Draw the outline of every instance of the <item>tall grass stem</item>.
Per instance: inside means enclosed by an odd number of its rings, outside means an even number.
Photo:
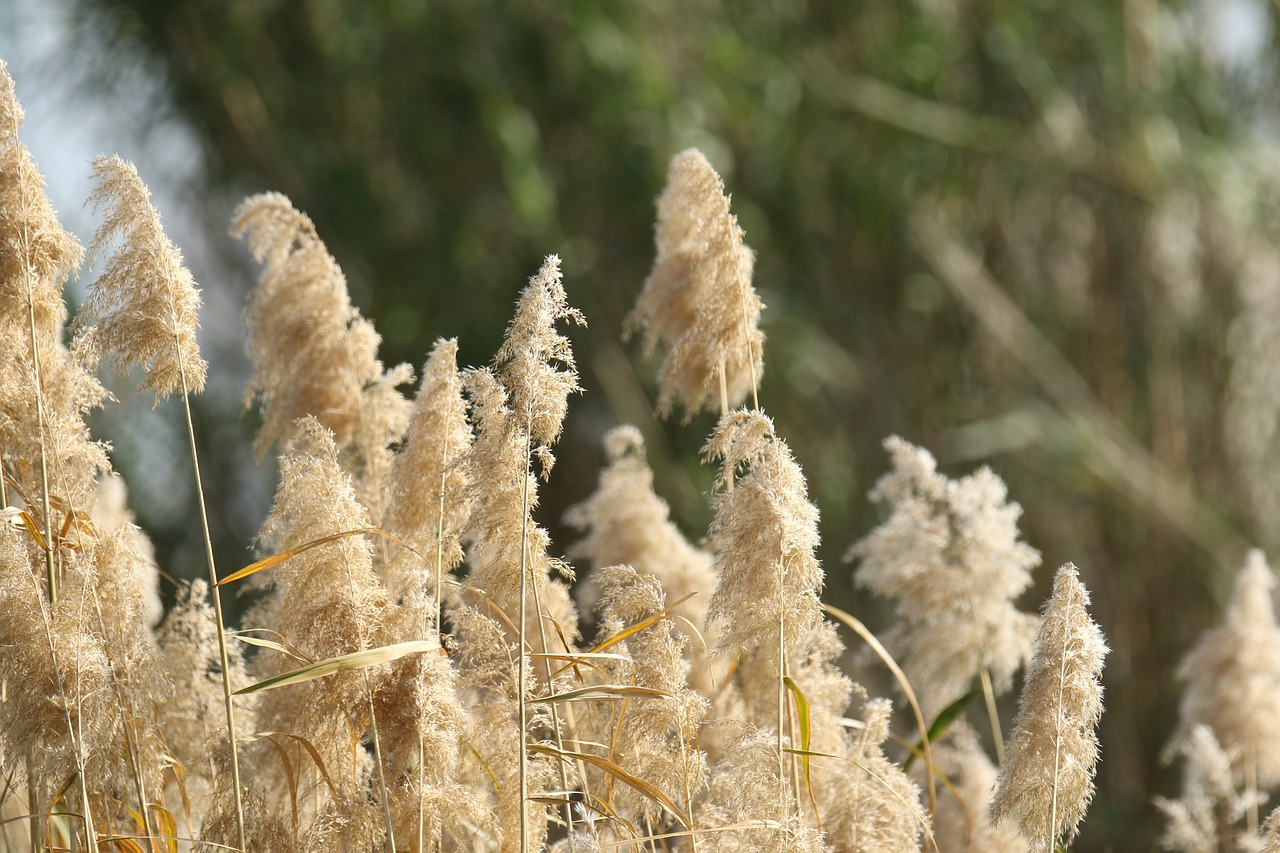
[[[241,851],[247,851],[242,793],[229,657],[227,647],[224,619],[201,476],[193,422],[185,378],[185,370],[179,370],[182,380],[182,397],[186,419],[190,451],[192,455],[196,494],[202,529],[211,594],[214,606],[223,686],[224,704],[230,752],[232,779],[238,838]]]

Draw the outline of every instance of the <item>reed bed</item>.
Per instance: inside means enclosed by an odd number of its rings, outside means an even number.
[[[307,216],[278,193],[247,198],[231,226],[262,270],[244,315],[253,372],[245,397],[264,417],[255,449],[281,458],[275,502],[256,539],[257,562],[229,567],[206,545],[206,579],[184,582],[169,613],[155,608],[156,569],[104,446],[88,432],[85,414],[109,401],[96,375],[101,362],[144,371],[140,392],[186,410],[196,486],[202,466],[188,404],[210,371],[195,341],[201,295],[132,165],[115,156],[95,160],[91,203],[103,221],[90,250],[106,264],[74,321],[61,293],[84,253],[52,212],[34,161],[18,137],[22,114],[7,70],[0,76],[0,468],[0,850],[232,851],[1048,851],[1073,840],[1093,794],[1106,646],[1077,568],[1062,565],[1040,614],[1017,609],[1041,557],[1018,536],[1019,507],[988,468],[951,480],[925,449],[888,438],[889,469],[870,496],[885,506],[885,522],[850,545],[857,584],[892,603],[897,625],[877,638],[856,617],[823,603],[817,514],[804,475],[757,393],[765,363],[753,259],[720,178],[699,151],[677,154],[657,206],[655,265],[624,331],[660,354],[658,412],[717,412],[703,460],[715,469],[710,530],[692,539],[678,529],[654,486],[640,432],[623,424],[602,437],[607,460],[594,493],[568,514],[581,539],[554,545],[534,514],[579,377],[566,328],[587,322],[566,293],[559,259],[550,255],[519,295],[503,344],[488,366],[459,369],[456,340],[435,341],[413,394],[414,369],[380,362],[376,329],[352,306],[343,275]],[[1258,813],[1280,775],[1268,721],[1280,713],[1280,635],[1268,595],[1275,581],[1260,552],[1251,555],[1227,621],[1185,659],[1184,725],[1170,751],[1187,756],[1185,796],[1163,802],[1171,849],[1280,848],[1280,831]],[[893,696],[871,696],[839,666],[849,638],[898,682]],[[248,588],[257,599],[239,627],[225,623],[221,596]],[[997,704],[1023,673],[1017,720],[1001,721]],[[584,637],[584,608],[599,628]]]

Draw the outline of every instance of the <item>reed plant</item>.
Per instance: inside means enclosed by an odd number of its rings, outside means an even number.
[[[877,638],[854,616],[823,604],[818,519],[802,471],[759,398],[765,351],[751,253],[718,174],[697,150],[675,156],[657,210],[655,266],[627,326],[662,354],[657,411],[718,412],[703,458],[716,468],[710,531],[691,539],[675,525],[655,486],[638,429],[611,430],[597,489],[567,516],[583,538],[555,545],[535,513],[579,378],[568,328],[586,320],[571,304],[559,258],[550,255],[520,293],[503,343],[490,365],[459,370],[456,340],[435,342],[411,400],[412,368],[381,364],[377,330],[353,307],[342,272],[306,215],[275,192],[247,199],[231,226],[263,269],[244,316],[253,373],[244,399],[264,414],[256,450],[280,454],[280,481],[249,566],[227,566],[206,545],[206,579],[182,582],[171,610],[156,620],[156,573],[143,533],[130,521],[106,446],[89,436],[85,413],[108,402],[95,373],[101,360],[144,370],[143,392],[185,407],[198,492],[200,467],[188,403],[210,371],[195,344],[200,291],[165,232],[137,170],[117,156],[95,161],[94,209],[104,218],[92,249],[105,265],[73,324],[60,291],[83,253],[57,222],[18,130],[22,118],[11,77],[0,69],[0,499],[0,851],[597,851],[970,851],[1054,850],[1077,834],[1093,793],[1106,643],[1090,616],[1081,570],[1063,565],[1041,616],[1017,609],[1040,556],[1017,536],[1019,509],[990,469],[949,480],[926,450],[890,438],[892,468],[871,495],[891,509],[882,527],[850,536],[858,584],[893,601],[898,625]],[[1280,777],[1271,742],[1280,654],[1265,561],[1252,556],[1226,625],[1189,656],[1181,671],[1191,683],[1178,748],[1188,758],[1189,800],[1161,802],[1173,825],[1168,840],[1233,837],[1222,825],[1253,814],[1241,833],[1274,846],[1276,819],[1260,828],[1257,807]],[[842,669],[845,625],[899,681],[893,696],[871,696]],[[253,590],[256,600],[239,627],[226,624],[220,598],[229,588]],[[996,700],[1026,674],[1008,749]],[[982,729],[962,719],[980,698]]]

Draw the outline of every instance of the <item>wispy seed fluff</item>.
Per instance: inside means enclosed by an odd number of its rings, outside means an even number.
[[[828,807],[823,817],[825,830],[832,847],[841,853],[912,853],[920,849],[920,837],[928,825],[917,788],[900,768],[885,756],[881,745],[888,739],[892,706],[887,700],[877,699],[866,703],[863,712],[864,729],[856,735],[847,760],[840,762],[843,778],[837,781],[832,805]]]
[[[17,136],[25,113],[16,98],[15,83],[0,59],[0,247],[0,321],[6,329],[5,339],[9,338],[9,327],[26,328],[28,302],[34,300],[38,327],[61,326],[66,314],[60,286],[83,259],[83,249],[73,236],[62,228],[44,190],[45,184],[28,150]]]
[[[933,820],[934,837],[940,851],[972,851],[976,853],[1026,853],[1029,846],[1014,824],[1008,821],[996,823],[990,818],[988,809],[997,777],[997,770],[980,743],[977,733],[962,720],[957,720],[947,732],[944,741],[933,743],[931,749],[936,771],[951,781],[953,787],[939,794]]]
[[[364,536],[346,536],[294,555],[269,571],[268,578],[275,590],[246,620],[275,630],[308,661],[317,661],[370,648],[386,608],[386,594],[373,571],[372,545]],[[324,537],[368,526],[368,518],[356,498],[350,477],[340,468],[333,436],[314,419],[307,418],[296,427],[295,450],[281,459],[279,484],[273,508],[259,535],[259,547],[267,553],[277,553],[308,544]],[[264,693],[260,704],[264,728],[304,736],[318,749],[330,768],[351,768],[350,743],[362,734],[367,712],[364,672],[340,674]],[[266,677],[295,668],[299,662],[267,648],[255,660],[256,675]],[[340,788],[349,788],[340,780],[352,778],[330,769]]]
[[[556,324],[564,320],[585,327],[585,319],[580,311],[569,306],[561,277],[559,257],[551,254],[521,294],[516,310],[495,360],[495,366],[508,394],[508,403],[513,413],[523,424],[535,446],[545,480],[553,463],[547,448],[559,438],[567,411],[569,394],[582,391],[569,339],[557,331]]]
[[[596,492],[566,512],[565,522],[587,533],[570,551],[570,556],[584,558],[594,570],[625,564],[657,579],[670,602],[694,595],[675,610],[700,627],[704,622],[710,596],[715,586],[711,555],[689,543],[670,518],[669,506],[654,492],[653,473],[645,459],[644,441],[639,430],[631,426],[613,428],[604,439],[607,466],[601,471]],[[586,596],[592,604],[599,593],[599,577],[595,571],[586,578]]]
[[[1072,839],[1092,797],[1099,746],[1096,728],[1103,711],[1100,676],[1108,649],[1101,631],[1086,612],[1090,597],[1073,564],[1067,563],[1058,570],[1023,686],[1015,728],[1000,771],[991,811],[993,819],[1014,818],[1034,845],[1051,853],[1060,838]]]
[[[787,659],[801,655],[812,643],[812,633],[820,619],[820,601],[823,573],[813,553],[818,545],[818,511],[809,501],[804,477],[785,442],[776,435],[771,419],[759,412],[737,411],[724,415],[703,451],[705,459],[722,462],[713,503],[715,514],[707,541],[714,554],[718,583],[709,606],[708,618],[720,628],[721,648],[751,650],[762,646],[768,659],[777,665],[777,641],[780,619],[785,625]]]
[[[520,566],[525,565],[546,616],[556,621],[567,636],[577,635],[576,613],[564,585],[550,581],[551,572],[571,576],[568,565],[547,555],[549,536],[531,517],[537,505],[537,484],[530,457],[537,457],[544,478],[555,463],[549,446],[560,434],[569,394],[579,390],[576,368],[567,339],[556,330],[556,323],[565,319],[581,322],[580,313],[568,306],[559,271],[559,259],[551,255],[521,294],[515,315],[496,358],[494,370],[477,370],[467,373],[467,392],[471,401],[476,438],[466,464],[472,482],[486,484],[475,490],[466,534],[472,571],[467,585],[482,590],[513,618],[519,608]],[[531,588],[527,602],[532,612],[535,591]]]
[[[723,380],[726,408],[740,404],[759,382],[763,372],[763,336],[758,327],[762,304],[751,283],[755,254],[743,244],[744,233],[729,210],[730,201],[716,172],[701,152],[692,148],[673,157],[668,172],[666,188],[658,201],[655,265],[626,324],[628,330],[641,330],[646,351],[651,352],[659,342],[668,350],[660,372],[659,412],[668,415],[679,402],[689,415],[721,401]]]
[[[696,746],[698,732],[710,706],[703,696],[686,685],[682,650],[688,639],[677,634],[672,619],[665,617],[625,640],[631,666],[622,665],[625,682],[666,692],[662,698],[641,698],[620,707],[610,742],[618,763],[629,772],[655,786],[687,812],[691,811],[690,797],[705,785],[706,757]],[[630,566],[614,566],[597,573],[601,591],[602,637],[609,637],[661,614],[667,601],[657,579],[643,575]],[[630,790],[614,790],[614,805],[619,814],[636,822],[642,817],[655,826],[664,817],[657,803]]]
[[[296,436],[295,423],[310,414],[331,431],[340,450],[354,452],[355,458],[348,468],[358,477],[375,476],[388,459],[386,446],[403,436],[411,405],[395,388],[412,380],[412,369],[404,364],[385,372],[376,354],[381,337],[351,304],[344,275],[318,236],[311,220],[279,193],[267,193],[248,198],[238,210],[230,233],[247,239],[251,255],[265,267],[245,313],[249,354],[255,368],[246,390],[246,405],[261,400],[264,421],[255,445],[260,456],[277,441],[286,447]]]
[[[1198,723],[1208,724],[1221,746],[1233,757],[1233,768],[1239,781],[1245,778],[1246,765],[1253,763],[1258,787],[1267,791],[1280,785],[1280,739],[1275,735],[1280,727],[1280,628],[1277,624],[1272,597],[1276,579],[1261,551],[1251,551],[1239,576],[1222,625],[1206,633],[1177,667],[1177,676],[1187,682],[1180,707],[1180,731],[1175,737],[1175,744]]]
[[[0,449],[8,476],[14,477],[35,505],[27,508],[39,517],[42,462],[49,473],[49,492],[59,497],[63,505],[86,511],[92,506],[98,472],[109,469],[103,447],[91,439],[83,416],[102,402],[106,394],[89,369],[73,358],[63,343],[66,313],[61,289],[84,255],[80,244],[62,228],[44,191],[44,181],[18,133],[23,116],[10,75],[0,61]],[[63,516],[49,519],[54,532],[63,524]]]
[[[885,441],[894,469],[879,480],[870,497],[893,508],[889,519],[849,549],[846,557],[861,559],[854,578],[859,586],[894,600],[899,623],[885,638],[915,689],[928,718],[965,694],[985,667],[997,694],[1009,691],[1015,670],[1028,658],[1040,620],[1015,608],[1013,602],[1031,583],[1030,570],[1041,562],[1038,552],[1018,540],[1017,520],[1022,508],[1006,499],[1006,487],[987,467],[956,481],[937,473],[935,460],[928,452],[895,436]]]
[[[196,339],[197,314],[201,301],[197,286],[178,249],[167,239],[147,189],[133,165],[116,156],[100,156],[92,162],[97,186],[88,199],[95,212],[106,214],[91,247],[95,256],[105,253],[117,240],[120,245],[90,289],[78,321],[86,327],[86,342],[94,351],[107,352],[120,370],[142,364],[148,375],[139,390],[154,390],[161,398],[182,393],[199,393],[204,387],[207,365],[200,355]]]
[[[457,339],[437,340],[426,363],[404,443],[395,456],[384,483],[385,529],[411,544],[416,552],[402,548],[386,569],[386,581],[394,597],[405,594],[410,588],[428,589],[438,600],[437,579],[462,562],[461,534],[469,511],[470,482],[463,464],[473,440],[462,392],[462,378],[457,367]]]
[[[1166,823],[1160,842],[1163,849],[1188,853],[1216,853],[1223,838],[1230,837],[1232,824],[1241,819],[1251,805],[1265,803],[1265,797],[1257,794],[1238,794],[1233,779],[1230,756],[1222,749],[1210,728],[1203,724],[1195,724],[1181,742],[1178,752],[1184,759],[1182,771],[1182,792],[1177,800],[1155,797],[1155,805],[1165,815]]]

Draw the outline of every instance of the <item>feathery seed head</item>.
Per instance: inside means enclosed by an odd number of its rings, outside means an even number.
[[[569,550],[570,556],[587,560],[594,570],[625,564],[657,579],[673,602],[695,593],[675,611],[700,626],[705,620],[708,598],[715,585],[711,555],[691,544],[671,520],[669,507],[654,491],[653,474],[646,461],[642,434],[633,426],[620,426],[609,431],[604,440],[607,465],[601,472],[596,492],[566,512],[565,522],[587,534]],[[578,593],[586,604],[595,599],[600,586],[596,571],[591,573]]]
[[[24,112],[16,98],[15,83],[0,59],[0,326],[4,331],[0,338],[20,341],[8,327],[11,322],[27,327],[27,305],[34,302],[38,328],[47,334],[56,334],[67,316],[60,289],[69,274],[78,267],[83,257],[83,249],[75,238],[62,228],[44,190],[45,183],[28,150],[17,136]]]
[[[412,406],[395,388],[413,379],[408,364],[385,371],[376,354],[380,339],[372,324],[351,305],[345,277],[326,249],[309,218],[278,193],[266,193],[249,198],[237,209],[231,235],[246,238],[253,258],[265,267],[245,313],[253,373],[246,390],[246,406],[259,399],[264,406],[263,423],[256,445],[260,457],[277,441],[287,448],[299,419],[311,414],[333,433],[340,449],[354,448],[357,475],[379,467],[388,445],[402,437]]]
[[[1073,838],[1094,791],[1093,779],[1100,749],[1096,729],[1103,711],[1103,689],[1099,678],[1108,649],[1103,634],[1088,614],[1089,595],[1074,565],[1067,563],[1058,570],[1025,678],[1014,733],[1005,755],[991,807],[992,817],[998,821],[1007,816],[1016,819],[1024,834],[1050,851],[1060,837]]]
[[[731,649],[750,649],[775,642],[780,619],[786,620],[786,657],[798,656],[810,645],[812,631],[821,619],[819,598],[824,576],[816,558],[818,510],[808,500],[805,478],[785,442],[776,436],[771,419],[760,413],[741,410],[724,414],[703,451],[705,458],[722,462],[714,502],[715,516],[708,535],[719,583],[709,605],[708,618],[722,626],[722,644]]]
[[[148,191],[133,165],[116,156],[100,156],[92,162],[97,185],[88,200],[96,213],[105,213],[105,220],[96,233],[92,245],[94,256],[103,253],[117,240],[121,244],[89,291],[79,323],[88,327],[85,338],[94,352],[109,352],[121,371],[137,363],[144,366],[148,375],[139,390],[153,390],[162,398],[177,393],[199,393],[204,387],[207,365],[200,355],[196,339],[197,314],[201,301],[198,289],[177,248],[166,237]]]
[[[1179,743],[1196,723],[1207,723],[1224,749],[1234,755],[1234,769],[1242,779],[1245,761],[1254,762],[1259,787],[1270,790],[1280,784],[1280,746],[1275,735],[1280,723],[1280,627],[1276,620],[1272,596],[1276,580],[1261,550],[1252,550],[1239,576],[1222,625],[1207,632],[1179,665],[1175,673],[1187,682],[1180,707],[1180,729],[1172,742]]]
[[[463,554],[459,540],[470,506],[470,484],[464,462],[474,437],[466,418],[466,404],[462,395],[463,381],[456,364],[457,339],[437,340],[425,366],[404,442],[392,461],[384,485],[386,511],[382,525],[390,532],[409,542],[419,553],[403,552],[389,572],[398,576],[398,580],[387,579],[394,592],[402,593],[412,577],[420,577],[423,568],[449,570],[461,562]],[[417,571],[400,570],[406,561],[418,567]],[[434,565],[438,548],[441,565]]]
[[[1040,620],[1015,608],[1013,602],[1031,583],[1030,570],[1041,561],[1038,552],[1018,540],[1017,521],[1022,508],[1007,499],[1004,483],[987,468],[954,481],[938,473],[933,455],[895,436],[884,441],[894,467],[876,483],[870,497],[893,507],[889,519],[851,547],[845,558],[861,560],[854,579],[858,585],[893,600],[900,622],[886,639],[916,689],[927,715],[932,716],[963,695],[984,668],[989,672],[996,693],[1010,689],[1013,674],[1029,656]]]
[[[668,352],[660,372],[659,412],[668,415],[678,401],[690,416],[719,399],[719,380],[723,371],[728,406],[737,406],[758,384],[763,371],[763,336],[758,327],[762,304],[751,283],[755,255],[743,242],[744,235],[730,211],[722,182],[701,152],[691,149],[675,156],[670,165],[666,187],[658,202],[658,220],[655,232],[656,252],[654,267],[626,324],[628,331],[641,330],[647,352],[661,342]]]
[[[559,257],[551,254],[520,296],[515,314],[495,359],[495,366],[508,393],[510,409],[526,424],[533,441],[544,446],[554,443],[560,435],[570,393],[581,391],[575,362],[569,340],[556,330],[556,323],[563,319],[585,326],[581,312],[569,306],[562,282]],[[544,466],[544,478],[549,470]]]

